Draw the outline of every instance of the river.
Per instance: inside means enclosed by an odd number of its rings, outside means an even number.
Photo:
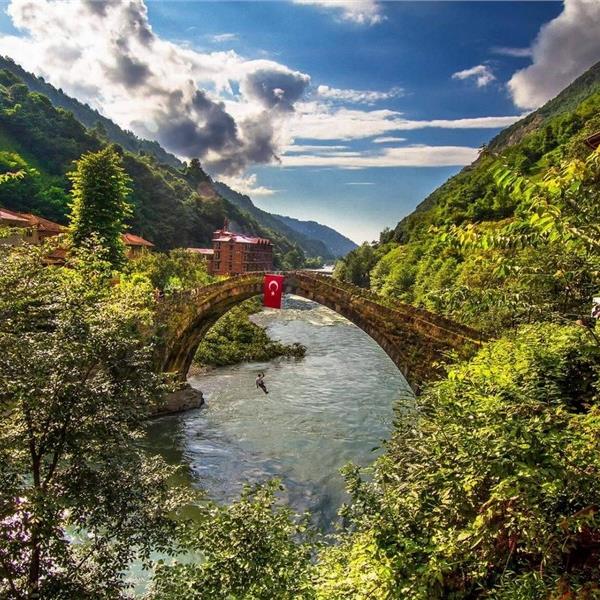
[[[297,512],[310,511],[316,524],[326,531],[334,524],[337,511],[346,497],[339,469],[349,461],[362,466],[372,462],[391,430],[394,406],[398,400],[410,398],[411,392],[404,378],[382,349],[364,332],[329,309],[305,300],[287,296],[282,311],[266,310],[252,317],[257,324],[266,327],[271,337],[287,343],[300,342],[308,348],[303,359],[279,359],[266,363],[248,363],[216,369],[205,375],[190,379],[190,384],[204,391],[206,408],[155,420],[149,425],[148,444],[173,464],[185,464],[189,483],[205,490],[216,501],[231,501],[237,497],[244,483],[254,483],[277,477],[285,485],[287,500]],[[265,371],[269,395],[257,389],[254,381],[258,371]]]

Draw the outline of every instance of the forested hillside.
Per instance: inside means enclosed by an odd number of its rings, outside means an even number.
[[[478,159],[436,190],[393,229],[383,232],[378,246],[362,246],[337,265],[337,275],[360,285],[369,286],[380,293],[441,312],[485,329],[498,330],[507,325],[538,318],[540,313],[551,315],[556,311],[580,316],[588,311],[594,276],[589,264],[585,265],[578,250],[555,247],[550,239],[540,242],[531,231],[540,219],[549,218],[541,209],[546,201],[555,211],[559,199],[551,197],[558,183],[573,178],[573,186],[594,188],[593,166],[584,162],[591,151],[584,140],[600,128],[600,64],[590,69],[549,103],[499,134],[481,153]]]
[[[283,221],[288,217],[279,218],[254,206],[250,198],[235,191],[224,184],[212,181],[207,176],[203,181],[202,195],[214,196],[211,186],[215,188],[217,194],[241,210],[242,216],[235,213],[230,214],[230,220],[241,227],[243,231],[252,232],[257,225],[271,232],[270,237],[275,238],[282,252],[291,252],[289,258],[297,266],[302,260],[302,253],[308,257],[320,257],[325,260],[343,256],[355,246],[343,245],[345,238],[331,229],[315,223],[316,227],[308,228],[316,234],[311,235],[301,229],[305,226],[311,226],[312,222],[299,221],[300,227],[293,227]],[[125,150],[142,159],[146,156],[153,157],[157,163],[179,170],[184,168],[184,163],[163,148],[157,142],[139,138],[133,132],[125,130],[96,110],[72,97],[48,83],[44,79],[26,71],[9,57],[0,57],[0,68],[10,72],[26,85],[31,92],[38,92],[47,97],[55,108],[61,108],[69,112],[98,138],[118,144]],[[343,240],[340,246],[328,244],[326,240]],[[205,233],[201,233],[197,238],[205,239]],[[60,212],[53,215],[60,219]],[[296,246],[300,249],[300,253],[296,252]]]
[[[69,184],[66,174],[72,167],[74,161],[87,151],[95,151],[112,142],[100,128],[87,129],[68,111],[55,108],[47,97],[37,92],[32,92],[11,72],[2,69],[0,73],[0,173],[20,171],[23,177],[7,183],[0,191],[0,205],[17,210],[29,211],[65,223],[69,207]],[[222,226],[226,218],[240,232],[268,237],[274,241],[278,265],[289,266],[284,261],[285,256],[293,260],[292,268],[301,265],[305,259],[303,250],[283,235],[259,224],[252,216],[240,210],[215,192],[211,180],[196,160],[180,168],[159,163],[153,155],[146,153],[135,154],[119,147],[126,171],[132,180],[130,200],[133,206],[133,215],[130,222],[131,230],[153,242],[160,249],[209,245],[214,230]]]
[[[177,168],[182,167],[182,162],[173,155],[162,148],[157,142],[139,138],[132,132],[124,130],[111,120],[105,117],[96,110],[87,105],[67,95],[60,89],[55,88],[41,77],[37,77],[25,70],[9,57],[0,56],[0,69],[5,69],[9,71],[26,84],[30,91],[38,92],[48,97],[55,107],[64,109],[73,113],[74,117],[86,127],[92,129],[96,129],[107,138],[133,153],[146,153],[155,157],[158,162]]]

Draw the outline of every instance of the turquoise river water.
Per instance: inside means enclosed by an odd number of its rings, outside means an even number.
[[[363,465],[371,463],[391,430],[394,406],[398,400],[410,398],[411,394],[405,379],[380,347],[367,334],[326,307],[294,297],[286,297],[283,311],[266,310],[252,317],[255,322],[266,327],[271,337],[288,343],[299,342],[308,347],[304,359],[280,359],[265,363],[249,363],[216,369],[206,375],[190,379],[190,383],[203,391],[207,404],[205,408],[151,421],[148,433],[148,447],[159,452],[171,463],[185,465],[190,484],[205,490],[210,497],[218,501],[230,501],[237,497],[243,484],[258,482],[277,477],[285,484],[287,500],[296,511],[310,510],[316,523],[326,530],[330,530],[345,496],[343,481],[338,469],[348,462]],[[265,371],[268,396],[255,387],[255,378],[258,371]]]

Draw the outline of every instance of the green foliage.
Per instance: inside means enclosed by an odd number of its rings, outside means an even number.
[[[18,599],[120,598],[125,592],[123,575],[128,563],[136,557],[147,563],[151,549],[167,550],[174,526],[168,516],[175,505],[176,496],[166,483],[170,473],[159,459],[148,459],[138,444],[142,426],[158,390],[151,362],[151,350],[145,343],[144,331],[151,325],[152,291],[148,285],[110,285],[111,265],[96,258],[98,253],[85,250],[73,257],[71,269],[46,267],[42,259],[47,249],[24,245],[13,249],[0,245],[0,597]]]
[[[379,249],[393,241],[402,248],[392,246],[369,272],[368,261],[363,261],[361,280],[371,279],[372,287],[383,294],[429,308],[493,333],[519,323],[551,318],[578,318],[588,312],[591,294],[597,290],[598,248],[597,184],[600,170],[596,153],[591,155],[583,139],[600,128],[600,66],[596,65],[557,98],[500,134],[482,151],[478,159],[435,191],[392,231],[382,233]],[[351,279],[341,267],[338,271],[343,278]]]
[[[77,161],[75,170],[68,175],[73,183],[69,235],[69,240],[72,247],[79,248],[85,245],[91,239],[98,239],[107,260],[115,267],[121,266],[125,260],[125,248],[122,236],[125,230],[125,221],[131,210],[127,200],[130,181],[123,168],[121,158],[111,146],[98,152],[85,154]]]
[[[355,469],[346,472],[353,503],[344,510],[350,532],[342,536],[341,545],[325,551],[320,563],[320,587],[332,597],[363,598],[369,581],[373,583],[373,598],[437,599],[446,598],[546,598],[561,592],[595,589],[600,578],[600,552],[596,541],[600,535],[600,415],[597,395],[600,349],[582,327],[546,324],[526,327],[485,347],[472,361],[452,367],[447,379],[430,387],[422,398],[412,421],[405,414],[396,422],[396,430],[385,455],[376,464],[372,482],[364,483]]]
[[[201,514],[194,524],[180,529],[179,545],[182,550],[201,554],[202,558],[200,562],[168,566],[160,563],[156,569],[152,590],[148,596],[149,600],[220,600],[226,598],[238,600],[307,600],[313,598],[310,585],[311,557],[314,546],[309,532],[306,518],[298,518],[288,508],[278,505],[276,497],[277,481],[264,486],[245,489],[239,501],[225,507],[210,503],[200,507]]]
[[[338,279],[352,283],[361,287],[369,287],[370,283],[370,275],[371,271],[378,261],[390,247],[389,245],[383,245],[376,247],[366,242],[335,263],[334,277]]]
[[[213,282],[216,279],[207,273],[207,265],[205,259],[198,255],[181,249],[175,249],[167,253],[153,252],[147,252],[130,260],[124,267],[127,274],[132,276],[141,275],[149,279],[154,289],[167,293],[198,288]]]
[[[300,248],[294,247],[293,249],[286,253],[283,257],[281,261],[281,268],[285,270],[292,270],[301,268],[305,264],[306,260],[304,254]]]
[[[270,339],[265,329],[253,323],[248,317],[261,309],[260,300],[256,298],[245,302],[235,307],[218,320],[205,336],[199,346],[194,360],[199,364],[220,366],[239,363],[245,361],[266,361],[280,356],[295,357],[303,357],[306,351],[305,347],[299,344],[286,345]]]

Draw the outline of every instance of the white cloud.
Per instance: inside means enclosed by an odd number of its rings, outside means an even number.
[[[232,51],[201,53],[181,44],[165,40],[154,33],[148,20],[147,10],[143,0],[118,1],[72,0],[68,2],[57,0],[11,0],[7,12],[21,35],[0,35],[0,53],[10,55],[27,69],[45,77],[49,82],[97,108],[121,125],[144,137],[156,139],[169,150],[183,157],[198,157],[214,172],[232,175],[243,172],[249,165],[277,161],[281,125],[293,112],[294,106],[308,88],[310,77],[271,60],[249,60]]]
[[[35,0],[12,0],[7,12],[22,35],[0,35],[0,53],[12,56],[27,69],[45,77],[49,82],[97,108],[124,127],[144,137],[157,140],[169,150],[184,158],[199,157],[210,171],[239,189],[255,196],[273,194],[275,190],[259,185],[255,175],[243,175],[255,164],[276,163],[283,151],[283,166],[318,166],[326,168],[362,168],[366,165],[384,166],[465,164],[473,159],[473,149],[457,147],[421,147],[385,148],[380,151],[364,153],[348,147],[342,140],[372,139],[377,144],[401,142],[397,132],[429,128],[499,128],[513,123],[519,116],[485,117],[459,119],[409,120],[400,112],[385,109],[373,110],[340,107],[334,99],[368,101],[388,99],[401,91],[376,92],[361,90],[344,90],[323,86],[324,98],[309,101],[302,99],[310,86],[310,76],[271,60],[250,60],[233,51],[203,52],[163,39],[152,31],[143,0],[97,2],[93,0]]]
[[[235,41],[238,39],[238,35],[235,33],[222,33],[220,34],[210,35],[209,38],[212,41],[216,43],[222,43]]]
[[[490,50],[495,54],[505,56],[525,58],[530,57],[533,55],[532,49],[529,47],[494,47]]]
[[[329,153],[334,151],[345,150],[349,147],[346,145],[321,145],[299,144],[292,144],[284,147],[282,151],[285,154],[291,153],[312,152],[318,152]]]
[[[524,69],[518,71],[513,75],[508,84],[513,100],[518,107],[531,109],[538,107],[549,100],[600,59],[600,0],[565,0],[562,13],[541,28],[532,46],[533,64]]]
[[[476,66],[457,72],[452,75],[452,79],[464,80],[469,79],[475,79],[477,87],[485,87],[496,79],[489,66],[485,65],[476,65]]]
[[[245,176],[224,176],[219,178],[220,180],[231,188],[238,192],[252,197],[263,196],[269,196],[281,191],[269,188],[258,184],[256,173]]]
[[[398,143],[405,142],[407,138],[399,137],[388,136],[386,137],[378,137],[372,140],[374,144],[375,143],[379,144],[394,143]]]
[[[326,85],[319,85],[317,89],[317,95],[323,98],[330,100],[368,104],[373,104],[380,101],[399,97],[404,94],[403,88],[396,87],[392,88],[388,91],[375,91],[367,90],[345,89],[333,88]]]
[[[403,117],[402,113],[385,109],[375,110],[362,110],[343,108],[336,109],[326,104],[311,102],[299,102],[296,106],[297,110],[285,127],[291,138],[322,140],[344,140],[361,139],[389,134],[399,131],[406,131],[430,128],[457,129],[486,129],[503,128],[519,120],[521,116],[480,117],[459,119],[411,120]]]
[[[380,23],[385,20],[380,3],[375,0],[294,0],[296,4],[314,5],[324,9],[331,9],[337,12],[343,20],[362,25],[374,25]]]
[[[376,153],[359,153],[355,156],[331,155],[316,156],[312,155],[282,156],[282,167],[332,167],[346,169],[356,169],[394,167],[424,167],[461,166],[469,164],[477,158],[479,152],[477,148],[457,146],[438,146],[417,145],[398,148],[386,148]]]

